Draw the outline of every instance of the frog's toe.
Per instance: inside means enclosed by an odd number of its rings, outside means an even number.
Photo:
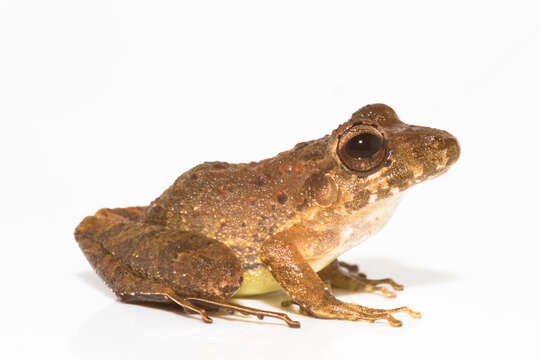
[[[353,320],[363,320],[371,322],[378,320],[386,320],[391,326],[398,327],[402,326],[402,322],[394,317],[393,314],[400,313],[406,313],[413,318],[417,319],[421,318],[421,314],[412,310],[408,307],[402,307],[391,309],[376,309],[362,306],[355,304],[347,304],[347,307],[350,307],[356,311],[356,318]]]
[[[401,313],[406,313],[416,319],[421,318],[421,314],[412,310],[408,307],[402,307],[391,309],[376,309],[363,306],[357,304],[338,301],[327,304],[305,309],[308,313],[316,317],[322,318],[347,320],[356,321],[366,321],[372,323],[378,320],[386,320],[388,324],[394,327],[402,326],[402,321],[395,318],[392,314]],[[291,300],[288,304],[297,303]],[[303,307],[301,304],[300,306],[301,310]]]
[[[402,291],[404,288],[404,286],[395,282],[395,281],[389,278],[381,279],[375,280],[377,279],[358,278],[357,281],[363,286],[363,290],[370,293],[375,292],[380,292],[384,297],[391,298],[396,298],[396,293],[382,286],[377,286],[383,284],[390,285],[394,290],[398,291]]]
[[[379,279],[369,279],[366,274],[359,272],[359,269],[357,265],[353,265],[340,261],[335,261],[319,272],[320,277],[324,281],[329,281],[334,287],[357,291],[363,291],[371,293],[379,293],[385,297],[390,298],[396,297],[396,293],[388,288],[389,287],[380,285],[387,285],[396,291],[402,291],[405,287],[389,278]]]
[[[283,320],[289,327],[296,328],[300,328],[300,322],[290,319],[286,314],[282,313],[275,312],[262,310],[248,307],[236,304],[211,300],[207,299],[197,298],[187,298],[186,300],[193,304],[199,304],[203,305],[208,306],[215,309],[222,309],[226,311],[231,314],[234,314],[234,312],[238,312],[244,315],[253,315],[262,320],[265,316],[270,317],[277,318]]]
[[[378,279],[368,279],[366,274],[359,272],[359,267],[356,265],[352,265],[342,261],[338,261],[339,266],[347,270],[351,276],[355,278],[359,282],[369,285],[375,285],[386,284],[391,286],[394,290],[398,291],[402,291],[405,287],[403,285],[399,284],[390,278]],[[381,291],[385,297],[393,297],[397,296],[393,292],[380,287],[372,287],[366,286],[365,291],[370,292],[377,291]]]
[[[394,298],[398,295],[396,293],[384,287],[380,286],[374,286],[370,284],[366,284],[363,289],[365,292],[372,293],[381,293],[384,297],[389,298]]]

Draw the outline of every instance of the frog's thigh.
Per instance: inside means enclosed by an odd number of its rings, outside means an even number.
[[[91,237],[78,233],[76,236],[80,247],[87,258],[98,274],[104,281],[123,301],[129,301],[171,302],[168,298],[161,295],[149,295],[152,294],[160,294],[165,290],[163,284],[157,281],[152,281],[136,275],[130,267],[123,263],[117,258],[109,252],[105,250],[99,242],[94,241]]]
[[[97,272],[119,297],[127,301],[167,301],[171,300],[158,294],[167,294],[172,290],[175,294],[185,297],[197,297],[211,299],[227,299],[240,287],[242,277],[240,261],[229,248],[215,240],[199,235],[130,221],[122,222],[96,216],[89,216],[76,229],[76,238],[86,256]]]

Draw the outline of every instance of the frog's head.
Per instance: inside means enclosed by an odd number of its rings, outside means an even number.
[[[410,125],[402,122],[391,108],[381,103],[363,107],[352,115],[351,119],[337,128],[330,136],[328,144],[330,153],[338,165],[332,171],[332,177],[341,191],[353,195],[354,199],[349,205],[355,208],[361,207],[367,203],[392,196],[416,184],[444,173],[459,158],[460,150],[457,139],[446,131],[425,127]]]

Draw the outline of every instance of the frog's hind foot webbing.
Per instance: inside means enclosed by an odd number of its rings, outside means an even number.
[[[183,300],[188,301],[194,305],[199,304],[204,306],[205,305],[215,309],[222,309],[226,311],[231,314],[234,314],[234,312],[238,312],[244,315],[253,315],[262,320],[266,316],[275,318],[283,320],[289,327],[296,328],[300,328],[300,322],[295,321],[290,319],[286,314],[282,313],[267,311],[248,307],[240,305],[204,299],[198,298],[187,298]]]

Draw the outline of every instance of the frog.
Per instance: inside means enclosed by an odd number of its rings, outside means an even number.
[[[405,191],[414,185],[444,174],[460,157],[460,146],[456,138],[446,131],[403,123],[392,108],[384,104],[371,104],[362,107],[330,133],[318,139],[303,142],[271,158],[247,163],[205,162],[183,173],[158,197],[147,206],[102,209],[82,220],[75,230],[75,239],[95,271],[122,301],[130,303],[163,303],[176,304],[187,313],[199,315],[204,322],[214,322],[208,313],[220,311],[280,319],[293,328],[301,325],[285,313],[258,309],[237,304],[232,298],[250,297],[281,290],[290,298],[281,305],[298,304],[301,313],[318,318],[373,322],[380,320],[397,327],[403,324],[395,315],[401,313],[418,319],[422,315],[406,306],[388,309],[372,308],[340,300],[334,294],[334,288],[377,293],[391,298],[404,287],[390,278],[370,279],[357,266],[340,261],[339,257],[380,230],[392,216]]]

